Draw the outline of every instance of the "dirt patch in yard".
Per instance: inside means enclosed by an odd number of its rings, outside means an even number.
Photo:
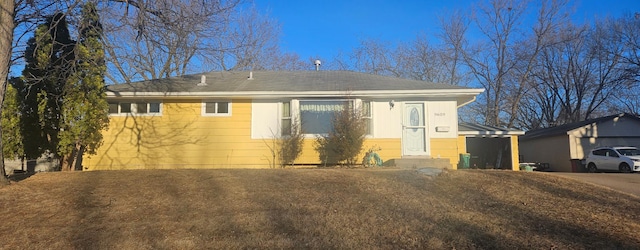
[[[382,248],[435,249],[551,249],[640,249],[640,221],[639,198],[609,190],[595,189],[589,184],[544,174],[503,171],[450,171],[433,178],[415,170],[347,169],[289,169],[285,170],[150,170],[61,173],[39,173],[0,190],[0,249],[68,249],[72,248],[98,249],[289,248],[337,248],[378,249]]]

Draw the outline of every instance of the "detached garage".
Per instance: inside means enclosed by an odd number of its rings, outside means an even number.
[[[498,128],[491,126],[460,122],[458,127],[460,144],[465,145],[466,151],[470,156],[470,168],[493,169],[502,169],[519,170],[518,137],[525,133],[519,130]]]
[[[550,170],[554,171],[575,172],[581,172],[583,169],[580,163],[589,153],[594,148],[604,146],[640,146],[640,117],[625,113],[597,118],[569,124],[549,128],[534,130],[526,132],[524,136],[520,137],[520,147],[521,161],[526,162],[530,162],[549,163]]]

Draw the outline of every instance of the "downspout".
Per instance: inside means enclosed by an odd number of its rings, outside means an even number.
[[[460,108],[473,102],[476,100],[476,96],[472,96],[474,97],[472,99],[457,106],[457,108]]]

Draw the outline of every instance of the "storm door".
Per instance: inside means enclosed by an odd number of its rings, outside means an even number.
[[[403,155],[409,156],[414,155],[427,155],[428,143],[426,139],[427,135],[425,116],[425,103],[405,103],[404,107],[403,124],[403,136],[402,140],[403,150]]]

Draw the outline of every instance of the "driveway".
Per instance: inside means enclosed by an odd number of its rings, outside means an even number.
[[[561,176],[608,187],[612,189],[635,195],[636,196],[640,197],[640,173],[575,173],[553,172],[548,172],[551,174]]]

